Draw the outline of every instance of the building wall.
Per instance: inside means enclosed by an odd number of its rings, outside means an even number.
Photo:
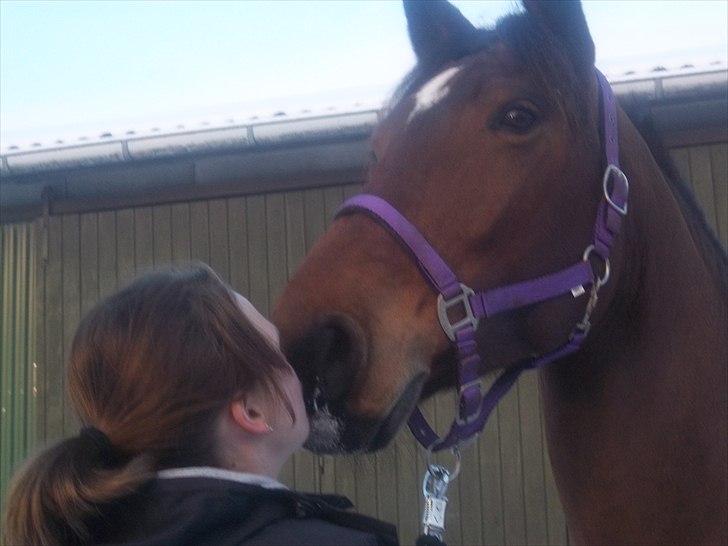
[[[0,515],[5,511],[5,492],[13,470],[24,458],[29,450],[35,443],[38,432],[36,428],[36,413],[38,396],[37,383],[37,366],[35,362],[34,347],[37,302],[35,291],[37,285],[36,250],[33,246],[37,239],[34,224],[12,224],[0,226]]]
[[[37,282],[22,302],[15,295],[17,285],[3,284],[3,393],[12,384],[12,372],[28,386],[28,377],[37,381],[38,397],[24,399],[20,407],[3,394],[2,456],[13,464],[20,460],[30,440],[18,446],[15,433],[27,426],[26,437],[45,443],[77,432],[79,426],[65,395],[64,359],[79,319],[97,301],[141,273],[156,267],[198,260],[208,263],[266,314],[287,281],[319,235],[324,231],[341,200],[359,191],[356,183],[338,186],[103,211],[55,215],[27,224],[3,229],[26,230],[25,254],[17,252],[10,258],[4,245],[3,278],[33,278],[32,259],[37,260]],[[447,535],[449,544],[566,544],[565,522],[547,455],[536,374],[525,374],[514,389],[502,400],[476,444],[464,452],[463,471],[449,495]],[[424,464],[413,438],[404,430],[390,447],[377,455],[342,458],[301,453],[284,469],[283,480],[297,489],[341,493],[350,497],[361,511],[397,523],[403,544],[412,544],[417,534],[422,504],[420,490]],[[685,181],[689,179],[710,223],[715,226],[724,245],[728,244],[728,143],[674,148],[670,152]],[[21,305],[38,320],[25,325],[26,332],[13,338],[13,347],[35,337],[35,360],[26,356],[8,357],[6,326]],[[424,405],[426,415],[443,430],[450,423],[456,404],[453,393],[442,394]],[[16,422],[13,434],[6,427]],[[6,486],[6,476],[3,472],[2,491]],[[15,308],[5,304],[13,298]]]
[[[99,299],[150,268],[197,259],[208,263],[266,314],[281,290],[345,197],[358,191],[357,184],[318,189],[90,213],[51,216],[48,222],[47,262],[38,295],[42,302],[38,325],[38,380],[42,393],[38,400],[39,437],[45,441],[76,433],[79,425],[65,396],[63,366],[78,320]],[[545,452],[535,374],[529,374],[502,402],[477,445],[466,451],[462,479],[456,481],[450,495],[448,534],[450,544],[511,543],[564,543],[565,527]],[[353,499],[360,510],[397,523],[405,543],[413,543],[419,527],[423,465],[414,440],[404,431],[390,449],[371,457],[337,458],[301,453],[284,469],[283,480],[298,489],[342,493]],[[444,430],[456,405],[452,395],[447,394],[426,405],[429,416]]]
[[[708,222],[715,230],[724,248],[728,248],[728,142],[712,144],[671,148],[670,155],[683,181],[689,181],[695,196],[702,209]]]

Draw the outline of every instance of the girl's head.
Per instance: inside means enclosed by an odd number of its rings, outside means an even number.
[[[114,460],[103,456],[86,434],[65,440],[39,455],[17,476],[10,494],[5,528],[8,543],[39,543],[70,542],[84,534],[84,522],[95,506],[133,492],[158,469],[183,466],[216,466],[249,470],[245,461],[266,461],[269,467],[253,469],[275,475],[290,454],[301,446],[308,433],[308,423],[301,397],[300,384],[279,348],[276,329],[241,296],[233,292],[208,267],[200,267],[149,274],[102,301],[84,317],[77,331],[71,349],[68,373],[69,393],[82,423],[103,430],[114,448]]]

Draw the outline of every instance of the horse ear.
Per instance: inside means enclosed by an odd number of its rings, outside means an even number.
[[[560,40],[575,63],[576,67],[580,69],[590,69],[594,66],[595,50],[580,0],[522,0],[526,12],[540,23]]]
[[[403,0],[405,13],[408,24],[408,31],[413,48],[419,62],[428,63],[457,58],[467,53],[472,38],[476,32],[476,28],[462,15],[458,9],[445,0]]]

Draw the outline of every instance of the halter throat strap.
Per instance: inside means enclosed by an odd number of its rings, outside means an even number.
[[[524,370],[541,367],[577,351],[588,334],[591,314],[596,304],[599,288],[608,281],[610,251],[621,224],[622,217],[626,215],[629,185],[626,177],[619,167],[619,159],[616,104],[611,88],[603,74],[595,69],[601,96],[601,118],[603,130],[603,144],[606,167],[602,182],[603,196],[598,206],[592,242],[585,250],[581,260],[565,269],[526,281],[480,292],[476,292],[460,282],[457,276],[417,228],[386,200],[372,194],[360,194],[346,201],[338,211],[337,217],[357,212],[363,212],[385,227],[410,253],[425,277],[438,294],[438,318],[445,333],[457,348],[459,404],[458,414],[445,437],[439,438],[417,407],[409,419],[410,430],[421,444],[430,451],[437,451],[451,447],[474,437],[483,429],[490,413]],[[483,396],[480,377],[481,357],[476,347],[475,333],[480,320],[507,311],[539,303],[570,293],[576,298],[589,289],[589,297],[584,317],[574,328],[565,344],[550,352],[507,368]],[[594,271],[591,260],[593,254],[599,257],[605,269],[601,277]],[[452,324],[449,311],[460,308],[462,318]]]

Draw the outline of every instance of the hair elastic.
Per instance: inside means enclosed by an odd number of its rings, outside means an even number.
[[[113,464],[117,463],[119,459],[117,450],[115,449],[108,436],[100,429],[92,425],[88,425],[81,428],[79,435],[81,439],[88,442],[93,445],[100,457],[108,464]]]

